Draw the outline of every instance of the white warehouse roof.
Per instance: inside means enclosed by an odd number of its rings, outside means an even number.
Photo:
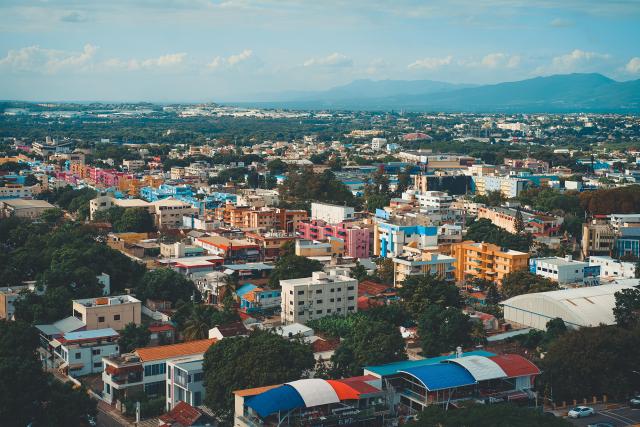
[[[446,362],[458,364],[465,368],[469,371],[476,381],[482,381],[499,378],[506,378],[508,376],[498,364],[492,360],[486,357],[473,355],[449,360]]]
[[[615,324],[613,309],[615,305],[615,293],[621,290],[632,288],[632,282],[628,284],[610,284],[597,286],[567,289],[554,291],[519,295],[502,302],[504,309],[505,320],[540,329],[546,329],[546,322],[554,318],[561,317],[569,327],[596,326],[600,324],[610,325]],[[633,284],[638,284],[636,279]]]
[[[303,400],[306,408],[340,402],[337,393],[327,381],[316,378],[311,379],[303,379],[285,383],[291,386],[299,393]]]

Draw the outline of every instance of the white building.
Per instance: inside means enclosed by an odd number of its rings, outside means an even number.
[[[533,258],[529,260],[529,267],[531,272],[554,281],[561,285],[566,284],[583,284],[588,286],[599,285],[600,269],[596,266],[589,266],[589,263],[573,260],[570,255],[565,257]]]
[[[600,266],[600,277],[603,278],[635,278],[635,263],[620,261],[609,256],[589,256],[589,266]]]
[[[436,191],[427,191],[422,193],[420,192],[416,193],[415,197],[420,207],[429,213],[441,213],[439,214],[447,213],[451,209],[451,205],[455,198],[444,192]]]
[[[476,193],[480,195],[485,195],[489,192],[494,191],[500,191],[505,198],[516,198],[520,192],[526,188],[530,181],[524,179],[512,177],[484,175],[485,176],[478,176],[473,178],[476,186]]]
[[[144,169],[145,165],[145,160],[133,159],[131,160],[123,160],[122,164],[123,168],[127,170],[128,171],[136,171]]]
[[[512,323],[545,331],[547,322],[555,318],[561,318],[569,328],[590,327],[597,326],[601,324],[610,325],[616,324],[613,312],[615,305],[615,293],[624,289],[631,289],[637,281],[632,284],[613,284],[589,287],[574,288],[548,292],[523,294],[501,302],[504,310],[504,318],[506,322]]]
[[[58,368],[68,370],[69,375],[74,377],[99,373],[103,371],[102,357],[108,356],[119,355],[119,350],[118,343],[119,335],[114,329],[110,328],[85,331],[69,332],[58,338],[52,342],[54,349],[54,354],[64,362]]]
[[[371,145],[371,149],[377,151],[383,150],[388,141],[384,138],[372,138]]]
[[[166,377],[167,390],[166,399],[166,410],[170,411],[181,401],[185,402],[194,407],[201,406],[203,403],[205,392],[204,384],[203,361],[203,356],[195,356],[171,361],[167,362]]]
[[[318,220],[322,220],[330,224],[340,223],[346,221],[353,220],[355,216],[355,210],[353,207],[329,204],[325,203],[311,203],[311,219]]]
[[[304,323],[309,320],[321,318],[325,316],[336,314],[341,315],[357,312],[358,281],[350,277],[333,273],[328,275],[323,272],[313,272],[312,277],[297,279],[281,280],[281,319],[284,324],[297,323]]]

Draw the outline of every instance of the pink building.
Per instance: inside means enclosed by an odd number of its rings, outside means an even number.
[[[357,226],[347,223],[329,224],[321,220],[313,220],[309,221],[299,222],[297,230],[300,238],[312,240],[325,240],[330,237],[338,238],[344,240],[345,244],[345,255],[350,257],[363,258],[368,258],[370,255],[370,233],[369,229]]]

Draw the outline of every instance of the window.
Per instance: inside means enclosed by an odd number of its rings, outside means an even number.
[[[332,298],[331,297],[330,302],[334,302],[335,300],[336,299]]]
[[[80,352],[76,352],[74,356],[76,360],[79,359],[81,359],[81,354]]]
[[[348,300],[354,300],[354,296],[350,296],[349,295]]]
[[[99,316],[98,318],[98,322],[101,323],[103,323],[105,320],[104,316]]]
[[[332,310],[330,309],[328,309],[326,310],[327,314],[331,313]]]
[[[300,311],[298,311],[298,315],[301,316],[305,315],[304,314],[304,310]],[[291,315],[293,315],[293,312],[290,312]]]
[[[323,311],[321,310],[316,310],[316,314],[322,314]]]
[[[300,290],[299,292],[298,290],[298,295],[304,295],[304,290]]]
[[[349,306],[348,309],[349,311],[353,311],[354,310],[354,306]]]
[[[118,315],[114,315],[114,321],[119,321],[121,318],[119,314]]]
[[[331,287],[330,292],[334,293],[332,292],[335,292],[335,290],[336,289],[332,288]]]
[[[317,300],[316,301],[317,304],[322,304],[323,302],[323,300],[321,299]]]
[[[96,368],[101,368],[102,366],[102,362],[94,362],[93,367]]]
[[[339,303],[342,299],[341,298],[337,298],[337,300]]]
[[[299,300],[298,305],[304,305],[304,301],[300,301]]]
[[[290,300],[289,303],[291,305],[293,305],[293,300]]]
[[[341,288],[337,288],[337,292],[341,292]]]
[[[199,382],[203,381],[203,373],[201,372],[197,373],[196,372],[193,376],[193,382]]]
[[[322,293],[322,289],[318,289],[317,291],[316,289],[316,294],[321,294]]]
[[[354,286],[350,286],[346,289],[350,291],[353,290],[354,290]]]
[[[341,308],[337,308],[337,312],[341,312]]]
[[[93,355],[99,355],[101,354],[101,350],[99,349],[93,349],[92,352]]]
[[[293,316],[293,311],[289,311],[289,315]]]

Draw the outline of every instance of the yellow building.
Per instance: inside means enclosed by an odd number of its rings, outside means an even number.
[[[327,242],[322,242],[300,239],[302,240],[296,240],[295,247],[295,254],[299,256],[309,257],[336,256],[344,256],[344,241],[336,238],[328,238]]]
[[[466,241],[459,243],[453,244],[451,248],[451,255],[456,259],[455,264],[455,277],[458,282],[462,282],[466,280],[475,278],[488,280],[500,284],[505,276],[511,272],[528,268],[529,253],[522,252],[501,248],[496,245],[488,243],[478,243],[471,241]]]
[[[122,330],[127,324],[132,323],[139,325],[141,324],[141,301],[129,295],[120,295],[122,296],[105,297],[82,299],[73,301],[73,315],[85,323],[87,330],[91,330],[109,328],[116,330]]]

